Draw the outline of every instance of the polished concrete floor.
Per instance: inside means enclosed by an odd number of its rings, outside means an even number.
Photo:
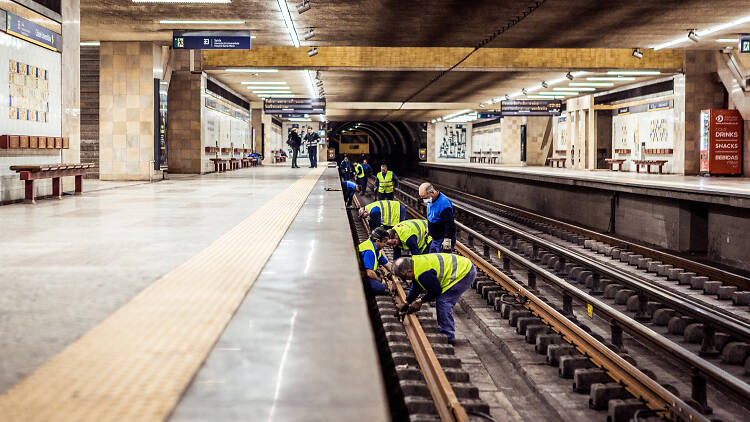
[[[364,421],[388,420],[385,394],[350,230],[341,191],[324,191],[326,186],[339,184],[336,169],[327,169],[311,193],[278,247],[172,415],[171,421]]]
[[[149,284],[199,252],[306,173],[306,169],[272,168],[263,167],[218,174],[178,178],[151,184],[112,184],[109,189],[106,182],[97,182],[96,189],[81,196],[67,196],[62,200],[40,200],[36,205],[14,204],[0,207],[2,226],[0,233],[0,346],[0,392],[6,390],[120,307]]]

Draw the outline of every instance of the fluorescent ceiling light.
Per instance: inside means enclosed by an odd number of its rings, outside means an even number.
[[[255,94],[291,94],[292,92],[288,90],[283,90],[285,91],[251,91]]]
[[[132,0],[133,3],[163,3],[180,4],[178,3],[185,4],[193,3],[200,4],[224,4],[231,3],[231,0]]]
[[[717,39],[716,42],[723,43],[738,43],[740,39],[736,38],[719,38],[721,39]]]
[[[80,46],[100,46],[100,42],[98,41],[87,41],[83,42],[80,42]]]
[[[313,121],[309,118],[290,118],[287,120],[292,121],[310,122]]]
[[[165,81],[160,81],[160,84],[162,85],[166,85],[169,83]]]
[[[589,81],[613,81],[617,82],[620,81],[624,82],[629,81],[635,81],[636,78],[632,77],[587,77],[589,78],[585,78]]]
[[[277,0],[278,7],[281,12],[284,23],[289,34],[291,40],[295,48],[300,47],[300,41],[289,10],[288,5],[286,0]]]
[[[706,29],[695,31],[695,33],[698,37],[702,37],[708,35],[728,29],[732,27],[744,24],[750,22],[750,15],[748,15],[738,19]],[[664,43],[656,45],[652,47],[654,50],[658,50],[674,46],[680,44],[689,40],[688,36],[685,35]]]
[[[250,81],[242,81],[241,84],[244,85],[287,85],[287,82],[276,82],[278,81],[270,82]]]
[[[659,71],[608,71],[607,74],[610,75],[636,76],[658,75],[662,73]]]
[[[543,95],[562,96],[566,96],[577,95],[580,93],[576,91],[556,92],[550,92],[542,91],[537,94]]]
[[[471,110],[469,109],[464,109],[464,110],[444,116],[443,119],[449,119],[455,117],[471,112]]]
[[[278,69],[269,69],[263,68],[263,69],[241,68],[229,68],[224,70],[227,72],[231,72],[252,73],[274,73],[278,72]]]
[[[571,82],[569,85],[572,87],[613,87],[615,83],[599,82]]]
[[[261,87],[253,86],[252,87],[248,87],[246,88],[259,91],[290,91],[290,87]]]
[[[558,95],[531,95],[526,98],[535,99],[560,99],[564,98],[564,96]]]
[[[595,91],[596,89],[597,88],[589,87],[556,87],[552,90],[559,91]]]
[[[245,24],[245,20],[160,20],[159,23],[162,24],[185,25],[241,25]]]
[[[265,94],[267,95],[262,95],[261,98],[292,98],[296,97],[296,95],[290,94]]]

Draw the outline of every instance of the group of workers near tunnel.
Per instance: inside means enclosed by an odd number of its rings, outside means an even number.
[[[456,229],[452,202],[429,182],[420,185],[418,193],[427,206],[427,219],[408,219],[404,205],[392,198],[398,179],[384,164],[376,180],[375,189],[378,199],[358,209],[360,217],[366,218],[372,231],[368,239],[358,245],[358,250],[366,275],[365,285],[371,294],[389,294],[385,281],[393,273],[411,285],[405,302],[397,308],[401,316],[419,311],[423,303],[434,301],[440,330],[451,343],[455,343],[455,326],[453,316],[453,308],[461,296],[472,284],[476,277],[476,268],[469,259],[454,253],[456,238]],[[355,162],[352,166],[355,182],[342,178],[348,207],[356,191],[365,192],[367,185],[367,172],[363,175],[364,183],[360,182],[358,165],[363,165]],[[383,252],[385,246],[393,247],[393,263],[389,262]]]

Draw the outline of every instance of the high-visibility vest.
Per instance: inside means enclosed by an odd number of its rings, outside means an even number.
[[[357,163],[354,167],[355,169],[355,173],[357,178],[364,178],[365,176],[364,170],[361,164]]]
[[[390,193],[394,191],[393,186],[393,172],[388,170],[386,174],[387,175],[383,176],[382,172],[378,172],[377,177],[379,182],[378,191],[380,193]]]
[[[381,217],[381,225],[386,226],[396,226],[401,220],[400,212],[401,206],[400,202],[393,200],[379,200],[371,203],[364,207],[368,213],[372,213],[372,210],[376,207],[380,209]]]
[[[429,242],[430,237],[428,234],[428,224],[426,220],[416,219],[411,220],[407,220],[400,223],[393,227],[397,234],[398,234],[402,249],[408,249],[406,242],[410,237],[415,235],[417,236],[418,250],[423,251]]]
[[[459,281],[470,272],[472,265],[471,261],[465,257],[453,254],[443,253],[436,253],[434,254],[429,254],[413,256],[415,281],[424,289],[424,287],[419,281],[419,276],[425,272],[431,270],[435,270],[437,274],[437,278],[441,284],[441,293],[443,293]]]
[[[374,268],[372,268],[373,272],[377,270],[382,254],[381,250],[376,248],[374,244],[371,239],[368,239],[360,244],[359,243],[358,249],[360,253],[360,257],[363,252],[368,251],[372,251],[375,256]]]

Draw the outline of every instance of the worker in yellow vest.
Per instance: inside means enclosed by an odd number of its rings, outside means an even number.
[[[395,260],[399,258],[404,250],[408,251],[413,255],[420,255],[428,252],[428,247],[431,241],[431,238],[428,232],[428,225],[427,220],[413,219],[401,222],[388,231],[389,237],[387,244],[393,248],[393,259]]]
[[[354,174],[355,182],[359,187],[360,192],[364,193],[367,187],[367,180],[364,168],[361,163],[355,161],[353,166],[354,168]]]
[[[453,315],[453,308],[462,294],[469,288],[476,278],[476,268],[469,259],[459,255],[443,253],[437,253],[398,258],[395,262],[395,273],[404,280],[411,281],[411,287],[406,299],[406,303],[399,306],[398,310],[401,315],[417,312],[423,302],[436,301],[437,321],[440,328],[440,332],[448,337],[449,342],[455,343],[455,329]],[[427,292],[422,298],[418,298],[423,292]]]
[[[394,189],[398,187],[398,179],[392,171],[389,171],[386,164],[381,164],[381,172],[377,173],[375,184],[375,189],[378,193],[378,200],[386,199],[391,200],[394,198]]]
[[[388,238],[388,234],[386,230],[382,228],[375,228],[372,232],[369,238],[360,244],[358,247],[359,254],[366,273],[367,288],[371,294],[387,294],[388,290],[383,282],[382,271],[378,271],[381,267],[386,269],[388,273],[392,272],[392,268],[388,260],[382,252],[383,247],[385,247]]]
[[[368,218],[368,222],[371,230],[381,226],[386,228],[390,228],[407,219],[407,213],[405,207],[399,201],[391,200],[379,200],[371,203],[359,209],[359,214],[361,218]]]

